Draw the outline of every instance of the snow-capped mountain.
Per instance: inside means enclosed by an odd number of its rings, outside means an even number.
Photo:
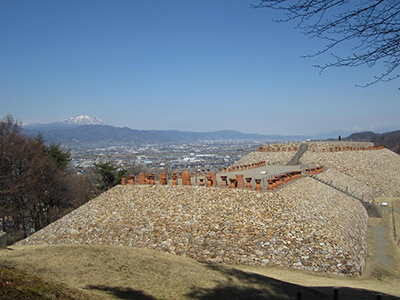
[[[47,123],[34,123],[24,124],[23,127],[26,130],[44,131],[55,130],[62,130],[69,129],[85,125],[108,125],[107,123],[98,118],[94,118],[86,115],[81,115],[81,116],[69,118],[70,119],[64,119],[57,122]]]
[[[62,120],[57,123],[76,125],[108,125],[107,123],[98,118],[94,118],[86,115],[80,115],[82,116],[74,117],[70,117],[72,118]]]

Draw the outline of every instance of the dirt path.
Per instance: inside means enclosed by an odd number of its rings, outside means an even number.
[[[369,253],[367,261],[367,267],[364,273],[367,276],[372,276],[378,278],[378,280],[383,280],[386,278],[400,278],[400,248],[397,241],[394,237],[393,232],[394,227],[400,228],[400,218],[395,220],[396,224],[393,224],[393,216],[391,211],[392,203],[395,207],[400,205],[400,197],[396,198],[379,198],[375,199],[378,203],[385,202],[389,203],[387,207],[383,209],[383,218],[370,218],[368,238],[369,242]]]
[[[393,260],[388,254],[390,246],[388,240],[389,233],[389,229],[385,226],[381,225],[376,225],[374,226],[370,226],[370,231],[371,229],[373,242],[375,248],[375,252],[373,255],[373,259],[375,259],[382,268],[392,269]]]

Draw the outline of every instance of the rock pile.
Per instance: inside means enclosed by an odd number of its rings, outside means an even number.
[[[315,176],[324,181],[347,191],[351,194],[359,198],[369,202],[373,201],[374,195],[374,190],[366,184],[354,178],[336,170],[332,168],[324,172]]]
[[[294,201],[290,207],[287,207],[287,211],[293,215],[297,214],[298,222],[301,226],[305,238],[299,246],[298,252],[302,254],[301,258],[296,264],[306,266],[305,269],[312,270],[309,266],[315,263],[302,258],[313,257],[319,257],[319,261],[322,261],[321,267],[335,273],[334,269],[343,267],[342,272],[346,269],[355,276],[355,270],[360,270],[361,273],[364,268],[367,251],[367,236],[368,216],[362,204],[357,200],[310,178],[303,178],[303,179],[285,188],[279,193],[283,198],[296,199],[302,199],[299,201]]]
[[[278,152],[293,151],[297,151],[301,143],[294,143],[290,142],[288,143],[279,143],[271,144],[273,143],[266,144],[259,148],[258,151],[261,152]]]
[[[306,151],[300,159],[300,163],[312,165],[322,165],[329,168],[334,169],[373,189],[374,191],[374,196],[381,196],[396,197],[400,196],[400,156],[397,154],[387,149],[379,150],[354,151],[336,152],[327,152],[323,153]]]
[[[287,151],[285,152],[252,152],[247,155],[234,163],[232,166],[237,166],[255,163],[257,162],[264,161],[269,165],[286,165],[292,158],[295,154],[297,152],[293,151]]]
[[[349,151],[369,151],[366,149],[370,149],[375,145],[371,142],[360,142],[340,141],[323,141],[319,142],[308,142],[308,151],[315,152],[326,152]]]
[[[201,261],[218,263],[271,265],[351,275],[359,274],[364,266],[367,247],[366,236],[368,217],[366,211],[359,202],[311,178],[302,178],[277,193],[259,193],[247,190],[185,186],[118,186],[106,192],[64,217],[19,243],[20,244],[49,244],[72,243],[121,245],[148,248],[194,258]]]

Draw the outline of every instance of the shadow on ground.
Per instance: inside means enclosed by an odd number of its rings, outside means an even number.
[[[251,300],[262,300],[266,299],[270,300],[291,299],[296,299],[298,291],[302,293],[303,299],[306,294],[310,296],[314,299],[324,299],[324,294],[320,292],[305,288],[299,285],[292,284],[264,276],[256,274],[216,265],[208,265],[209,268],[224,275],[229,281],[223,283],[219,282],[216,287],[211,289],[203,288],[195,288],[188,296],[194,299],[203,300],[229,299],[236,300],[248,299]]]
[[[254,300],[300,299],[298,294],[301,293],[301,299],[315,299],[330,300],[334,299],[334,290],[337,289],[338,300],[363,299],[375,300],[379,294],[381,299],[400,300],[398,297],[367,290],[351,288],[331,287],[307,287],[293,284],[256,274],[244,272],[239,270],[226,268],[222,266],[211,265],[208,267],[215,271],[221,272],[229,278],[229,282],[224,284],[220,283],[214,288],[210,289],[202,288],[195,288],[188,296],[194,299],[203,300],[215,300],[219,299],[226,300],[230,299],[237,300],[247,299]],[[241,285],[233,284],[237,280],[241,281]]]
[[[88,289],[92,289],[102,291],[108,294],[110,294],[119,299],[124,299],[145,300],[157,300],[157,299],[151,296],[147,295],[141,291],[135,290],[130,288],[114,287],[109,287],[101,285],[91,285],[86,287]]]
[[[215,288],[207,288],[195,287],[185,296],[189,299],[206,300],[268,300],[294,299],[311,300],[330,300],[334,299],[334,290],[337,290],[338,300],[351,300],[355,299],[364,300],[372,300],[379,299],[378,294],[384,300],[400,300],[400,298],[386,294],[368,290],[343,287],[309,287],[293,284],[268,277],[256,274],[216,265],[206,265],[208,269],[221,273],[228,280],[217,282]],[[102,285],[91,285],[86,287],[87,289],[98,290],[111,295],[119,299],[152,300],[158,299],[141,291],[123,287],[110,287]]]

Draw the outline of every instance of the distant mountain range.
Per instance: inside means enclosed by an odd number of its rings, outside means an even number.
[[[194,142],[198,141],[217,140],[257,140],[264,141],[268,140],[272,141],[293,140],[305,139],[305,137],[297,136],[262,135],[256,134],[247,134],[236,131],[230,130],[210,132],[189,132],[170,130],[135,130],[126,127],[122,128],[105,125],[83,125],[71,128],[59,127],[53,130],[48,127],[37,129],[23,128],[24,133],[29,136],[36,136],[40,131],[45,141],[59,143],[66,145],[81,143],[86,144],[112,144],[123,143],[146,144],[174,144]]]
[[[89,116],[78,116],[78,117],[45,124],[40,123],[24,124],[23,129],[24,133],[29,136],[35,136],[40,132],[45,140],[48,142],[60,143],[67,146],[78,145],[102,145],[119,144],[123,143],[128,144],[174,144],[216,140],[257,140],[262,142],[271,141],[294,141],[310,139],[323,139],[332,138],[336,139],[340,135],[343,137],[348,136],[348,139],[375,141],[379,144],[385,144],[379,141],[387,141],[392,139],[386,139],[386,134],[376,134],[372,132],[366,132],[354,133],[350,131],[335,131],[325,134],[320,134],[312,136],[298,135],[273,135],[247,134],[232,130],[226,130],[211,132],[191,132],[172,130],[138,130],[125,127],[121,128],[110,125],[98,118],[94,118]],[[390,144],[396,146],[396,142],[391,141]]]
[[[24,133],[29,136],[35,136],[40,132],[45,140],[48,142],[60,143],[65,145],[82,144],[111,144],[124,143],[145,144],[152,143],[171,144],[186,143],[199,141],[216,140],[258,140],[262,141],[303,140],[307,138],[306,136],[295,136],[248,134],[232,130],[227,130],[211,132],[191,132],[172,130],[141,130],[131,129],[127,127],[122,128],[109,125],[100,119],[87,116],[80,116],[75,118],[71,118],[57,122],[44,124],[40,123],[24,124],[23,129]]]

